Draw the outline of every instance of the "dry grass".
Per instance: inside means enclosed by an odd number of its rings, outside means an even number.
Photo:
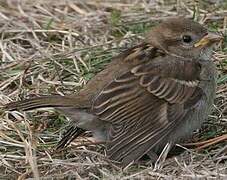
[[[132,0],[114,1],[96,0],[92,1],[36,0],[1,0],[0,5],[0,96],[2,104],[15,100],[21,99],[40,94],[48,94],[52,93],[67,94],[77,91],[91,78],[104,67],[114,55],[142,40],[145,31],[161,20],[171,16],[180,15],[191,17],[207,25],[210,30],[222,32],[226,35],[227,17],[227,3],[223,0],[216,1],[208,0],[199,3],[192,0],[175,1],[160,0],[140,1]],[[151,163],[147,161],[140,165],[134,165],[122,170],[107,160],[103,154],[103,148],[99,145],[92,145],[87,138],[89,134],[72,143],[70,147],[60,152],[54,152],[53,148],[61,136],[68,121],[65,117],[52,110],[37,110],[29,113],[17,112],[5,112],[1,109],[0,134],[0,179],[49,179],[53,178],[58,179],[68,178],[81,179],[204,179],[218,178],[227,179],[227,151],[226,140],[205,148],[201,151],[187,149],[181,154],[167,160],[161,169],[154,170]],[[219,72],[218,89],[215,110],[201,130],[195,133],[193,141],[201,141],[227,134],[227,39],[225,35],[225,41],[222,48],[214,55]]]

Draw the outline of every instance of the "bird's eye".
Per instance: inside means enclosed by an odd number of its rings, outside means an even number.
[[[183,35],[183,42],[186,43],[191,43],[192,41],[192,37],[189,35]]]

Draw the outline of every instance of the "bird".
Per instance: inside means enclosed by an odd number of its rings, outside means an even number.
[[[71,120],[72,125],[64,135],[56,148],[62,148],[67,146],[76,138],[87,131],[91,131],[96,141],[105,141],[106,154],[109,159],[118,162],[124,166],[138,162],[142,156],[147,155],[150,157],[152,162],[156,161],[166,144],[170,144],[171,148],[175,144],[186,140],[192,136],[194,130],[199,129],[208,116],[211,112],[215,96],[217,72],[212,57],[212,53],[218,42],[222,41],[222,36],[217,33],[210,32],[202,25],[190,19],[182,17],[173,17],[165,20],[158,25],[154,27],[146,34],[143,42],[122,52],[118,55],[112,58],[111,62],[101,71],[94,76],[80,91],[74,94],[64,95],[48,95],[12,102],[5,105],[5,109],[9,111],[18,110],[26,111],[46,107],[51,107],[62,113]]]

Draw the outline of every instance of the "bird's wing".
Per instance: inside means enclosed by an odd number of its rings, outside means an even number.
[[[126,165],[132,161],[136,161],[143,155],[166,137],[183,119],[188,111],[202,96],[202,90],[197,86],[198,84],[200,69],[199,65],[190,60],[185,61],[169,56],[163,57],[148,61],[147,63],[138,64],[133,68],[117,77],[106,86],[98,95],[94,101],[92,111],[94,113],[102,120],[111,122],[112,126],[109,132],[109,141],[107,147],[107,153],[110,158],[117,161],[121,161]]]

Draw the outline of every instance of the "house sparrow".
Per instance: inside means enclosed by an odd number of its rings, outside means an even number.
[[[49,107],[53,107],[72,120],[73,125],[65,134],[63,138],[60,142],[58,148],[66,146],[78,136],[85,131],[91,131],[96,139],[106,142],[106,146],[107,156],[111,159],[120,162],[125,166],[140,159],[143,155],[148,154],[152,161],[156,161],[158,156],[167,143],[173,145],[189,137],[195,129],[199,128],[207,117],[211,110],[215,95],[216,84],[215,80],[216,74],[215,66],[211,59],[212,51],[214,44],[221,40],[221,36],[209,32],[203,26],[191,20],[183,18],[171,18],[152,29],[147,35],[144,42],[127,50],[114,58],[105,69],[97,74],[81,91],[76,94],[63,96],[57,95],[44,96],[10,103],[5,106],[7,110],[31,110],[36,108]]]

